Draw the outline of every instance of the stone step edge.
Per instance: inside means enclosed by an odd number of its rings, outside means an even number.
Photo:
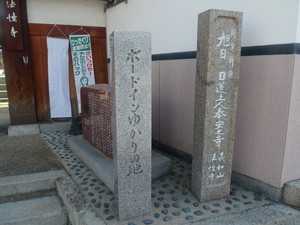
[[[7,224],[22,225],[26,224],[35,225],[47,225],[51,224],[62,225],[67,225],[67,217],[64,209],[59,199],[55,196],[50,196],[52,197],[47,197],[39,198],[28,200],[23,201],[11,202],[0,204],[0,225],[9,225]]]
[[[44,190],[52,189],[56,187],[55,183],[57,178],[62,177],[67,175],[66,171],[64,170],[58,170],[54,171],[44,172],[38,173],[21,175],[4,177],[0,177],[0,196],[6,196],[19,194],[23,194],[37,191]]]
[[[59,195],[66,209],[68,216],[69,220],[72,225],[104,225],[106,224],[101,217],[96,217],[96,212],[92,208],[88,201],[70,177],[61,177],[56,180],[56,187]]]

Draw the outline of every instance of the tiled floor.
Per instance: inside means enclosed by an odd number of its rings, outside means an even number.
[[[184,224],[225,214],[241,212],[251,208],[259,207],[274,203],[261,195],[245,189],[234,184],[231,185],[231,191],[230,196],[226,199],[205,203],[199,203],[190,191],[191,165],[180,159],[173,156],[166,155],[172,159],[172,172],[168,175],[156,180],[152,184],[152,212],[145,216],[136,218],[126,221],[118,221],[113,208],[114,195],[94,174],[85,164],[81,162],[68,146],[67,140],[70,135],[66,132],[52,132],[48,133],[43,133],[42,136],[61,160],[73,179],[81,189],[88,199],[98,215],[104,219],[108,225],[114,225],[118,224],[123,225],[158,224]]]

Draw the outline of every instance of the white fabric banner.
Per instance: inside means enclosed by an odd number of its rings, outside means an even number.
[[[81,113],[81,102],[80,91],[81,87],[95,84],[94,71],[92,53],[91,43],[91,39],[89,34],[85,34],[87,35],[69,35],[70,41],[72,58],[76,90],[77,94],[78,108],[79,113]]]
[[[53,38],[47,37],[48,61],[48,78],[49,92],[50,104],[51,118],[59,118],[70,117],[72,116],[70,99],[69,76],[69,57],[68,53],[69,47],[69,40],[67,39]]]

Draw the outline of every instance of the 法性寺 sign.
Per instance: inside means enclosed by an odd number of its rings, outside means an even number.
[[[7,1],[2,1],[3,15],[3,32],[5,45],[5,49],[8,50],[23,50],[23,38],[22,34],[21,17],[20,5],[19,0],[5,0]]]

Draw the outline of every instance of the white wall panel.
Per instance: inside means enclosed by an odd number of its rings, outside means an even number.
[[[108,35],[114,30],[125,30],[148,31],[152,32],[153,54],[189,51],[196,50],[197,15],[206,10],[212,8],[244,12],[243,33],[242,40],[242,46],[251,46],[290,43],[296,42],[298,21],[299,0],[289,0],[285,1],[279,0],[243,0],[212,0],[208,1],[202,0],[190,0],[186,1],[180,0],[129,0],[127,4],[123,3],[107,10],[107,21]]]
[[[27,0],[27,4],[28,18],[29,23],[54,24],[74,25],[93,26],[106,27],[106,16],[103,9],[105,2],[97,0],[50,0]]]

